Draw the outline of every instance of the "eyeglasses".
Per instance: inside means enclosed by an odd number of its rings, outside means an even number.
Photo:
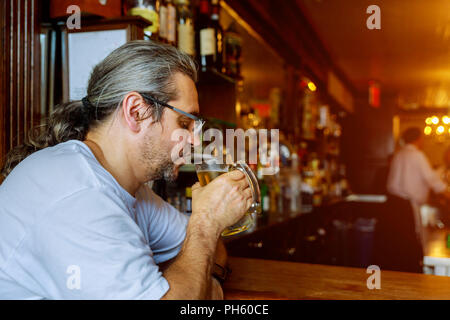
[[[166,107],[189,118],[193,120],[194,120],[194,128],[193,132],[195,136],[200,135],[202,128],[206,121],[205,120],[201,118],[186,112],[170,105],[151,96],[146,94],[141,93],[141,96],[155,104],[158,104],[164,107]]]

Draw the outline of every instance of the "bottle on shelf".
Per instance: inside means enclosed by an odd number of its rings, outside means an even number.
[[[277,175],[277,183],[274,189],[274,190],[276,194],[276,198],[277,202],[276,206],[277,214],[278,218],[281,218],[284,214],[284,196],[283,191],[284,187],[283,180],[280,175]]]
[[[152,22],[152,25],[144,30],[144,34],[148,37],[153,40],[158,40],[159,36],[159,11],[158,13],[159,5],[159,0],[127,0],[126,4],[127,10],[128,15],[136,16],[140,16]]]
[[[159,14],[160,27],[159,30],[159,40],[162,42],[166,43],[167,41],[167,13],[168,15],[167,8],[167,2],[166,0],[162,0],[160,1]]]
[[[192,212],[192,191],[191,187],[187,187],[185,191],[185,201],[186,199],[185,206],[185,214],[189,216],[191,216]]]
[[[212,0],[212,8],[209,1],[210,0],[200,0],[199,8],[198,21],[199,64],[201,67],[201,71],[214,70],[221,71],[222,65],[221,59],[223,51],[223,31],[220,25],[219,20],[220,6],[218,0]]]
[[[289,173],[290,197],[290,203],[289,210],[291,216],[295,216],[301,213],[301,178],[298,167],[298,157],[295,152],[292,157],[291,169]]]
[[[174,3],[174,0],[166,0],[167,12],[166,29],[167,35],[166,42],[171,45],[176,46],[177,36],[176,30],[177,28],[177,12],[176,7]]]
[[[313,202],[313,206],[319,206],[322,204],[323,192],[322,180],[322,176],[320,168],[320,160],[317,154],[312,152],[311,157],[311,165],[314,175],[314,185]]]
[[[267,183],[266,182],[262,173],[262,167],[259,163],[257,171],[257,177],[260,188],[262,209],[261,212],[261,219],[263,220],[267,220],[270,208],[269,188]]]
[[[314,191],[317,185],[316,180],[316,175],[315,175],[311,160],[305,162],[305,164],[302,169],[303,182],[302,185],[302,211],[306,213],[310,213],[313,209],[313,199]]]
[[[235,78],[241,78],[241,66],[242,44],[242,39],[237,30],[236,23],[233,21],[224,33],[224,46],[223,57],[224,67],[221,69],[229,76]]]
[[[195,35],[193,14],[191,9],[189,0],[178,0],[177,5],[177,14],[178,12],[177,21],[178,45],[178,49],[184,52],[192,57],[195,57]]]
[[[171,197],[170,197],[168,202],[175,208],[179,211],[182,212],[183,212],[183,197],[180,191],[179,190],[175,190]]]
[[[212,26],[214,30],[215,34],[215,47],[214,68],[220,72],[224,72],[223,67],[224,66],[223,59],[224,37],[224,32],[222,27],[220,23],[220,11],[221,9],[219,0],[212,0],[212,9],[211,18]]]
[[[206,71],[210,67],[212,67],[214,61],[215,49],[214,29],[212,27],[210,19],[210,4],[209,0],[200,0],[199,4],[199,8],[197,20],[197,33],[196,31],[197,38],[196,42],[198,46],[198,55],[199,65],[202,71]]]
[[[322,203],[323,196],[323,192],[322,185],[318,185],[314,190],[313,199],[313,206],[320,206]]]
[[[279,173],[277,173],[277,174],[270,177],[269,187],[269,212],[272,216],[277,214],[277,209],[279,193],[280,193],[278,181],[278,177]]]

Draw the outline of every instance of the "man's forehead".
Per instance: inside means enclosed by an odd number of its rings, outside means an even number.
[[[178,73],[177,73],[175,77],[175,82],[177,93],[176,101],[174,101],[174,106],[185,112],[192,114],[199,111],[198,99],[198,95],[196,87],[194,82],[188,76]]]

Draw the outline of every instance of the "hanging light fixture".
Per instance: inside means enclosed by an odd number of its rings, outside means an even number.
[[[449,115],[445,115],[441,117],[440,117],[436,115],[432,115],[434,116],[427,117],[425,120],[424,134],[427,136],[436,135],[434,136],[439,136],[439,140],[445,138],[443,137],[449,135],[450,137],[450,117]]]

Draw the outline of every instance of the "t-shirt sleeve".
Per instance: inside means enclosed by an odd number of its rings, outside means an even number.
[[[146,185],[139,190],[137,197],[138,202],[137,209],[137,214],[138,224],[143,225],[143,229],[146,234],[150,247],[154,255],[154,261],[158,264],[174,258],[178,255],[185,239],[187,226],[189,218],[185,215],[166,202],[157,195]]]
[[[124,203],[113,191],[93,189],[91,188],[80,191],[52,205],[49,213],[38,223],[27,244],[36,254],[36,259],[33,263],[33,277],[41,283],[50,299],[161,299],[169,289],[169,285],[153,259],[153,255],[140,229],[130,216]],[[22,259],[21,263],[28,263]]]

